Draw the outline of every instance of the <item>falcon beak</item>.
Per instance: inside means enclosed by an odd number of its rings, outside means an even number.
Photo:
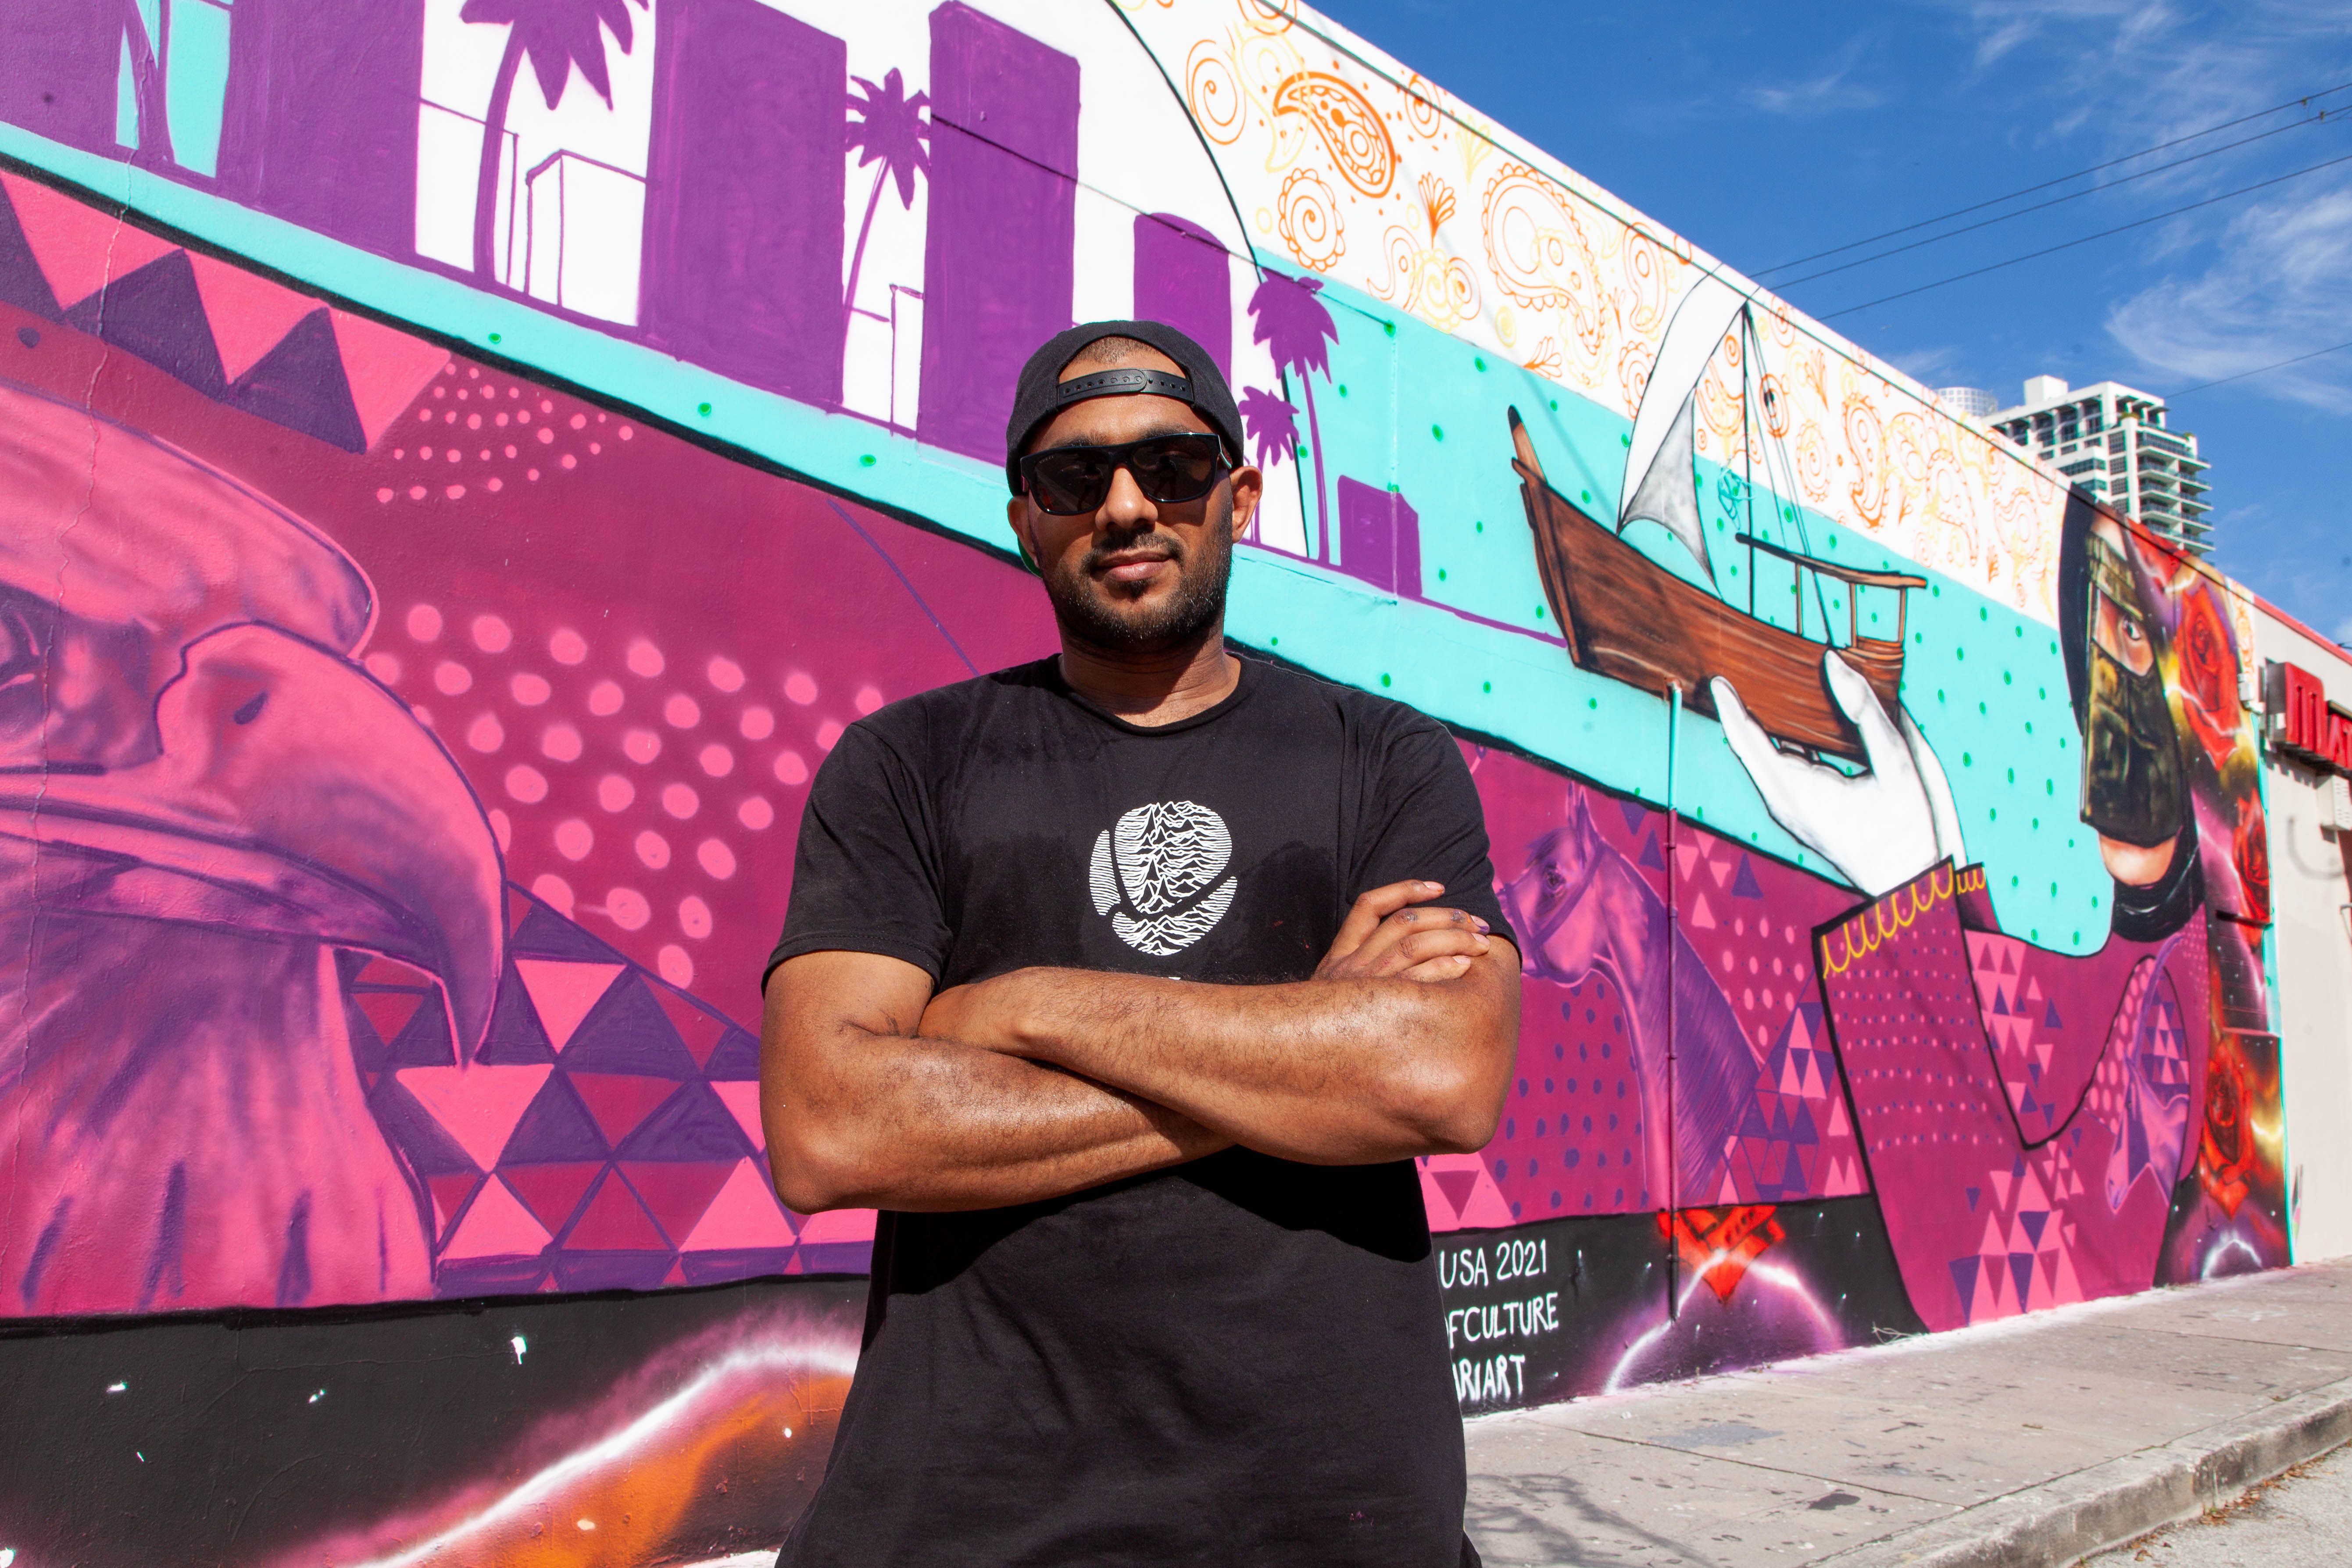
[[[482,807],[450,756],[397,699],[343,658],[270,626],[247,624],[212,632],[187,647],[182,672],[161,689],[154,711],[160,754],[131,768],[74,773],[68,764],[0,776],[0,837],[17,840],[11,860],[30,858],[32,900],[44,909],[218,926],[257,936],[308,940],[383,952],[440,978],[463,1061],[487,1032],[502,964],[503,866]]]

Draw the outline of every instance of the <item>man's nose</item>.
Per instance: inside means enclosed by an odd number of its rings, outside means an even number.
[[[1157,523],[1157,508],[1144,496],[1129,469],[1122,466],[1114,470],[1108,493],[1097,515],[1097,526],[1116,529]]]

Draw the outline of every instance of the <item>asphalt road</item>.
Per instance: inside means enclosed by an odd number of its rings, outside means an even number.
[[[2205,1519],[2174,1527],[2084,1561],[2084,1568],[2340,1568],[2352,1559],[2352,1448],[2340,1448],[2256,1489],[2245,1500]]]

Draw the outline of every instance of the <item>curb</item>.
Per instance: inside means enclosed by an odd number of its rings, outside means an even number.
[[[2255,1418],[2221,1425],[2047,1482],[1970,1506],[1948,1517],[1816,1560],[1815,1568],[2058,1568],[2230,1501],[2259,1483],[2352,1440],[2352,1378],[2280,1401]]]

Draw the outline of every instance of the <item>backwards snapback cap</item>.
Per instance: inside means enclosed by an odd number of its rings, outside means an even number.
[[[1096,397],[1140,394],[1166,396],[1189,405],[1220,435],[1234,467],[1244,465],[1242,421],[1229,385],[1214,360],[1190,336],[1160,321],[1118,320],[1079,324],[1055,335],[1034,353],[1021,372],[1007,430],[1006,477],[1013,493],[1022,493],[1024,487],[1018,466],[1023,450],[1038,427],[1067,406]],[[1089,344],[1108,337],[1127,337],[1149,344],[1182,368],[1181,376],[1133,365],[1110,366],[1066,381],[1059,379],[1062,371]]]

